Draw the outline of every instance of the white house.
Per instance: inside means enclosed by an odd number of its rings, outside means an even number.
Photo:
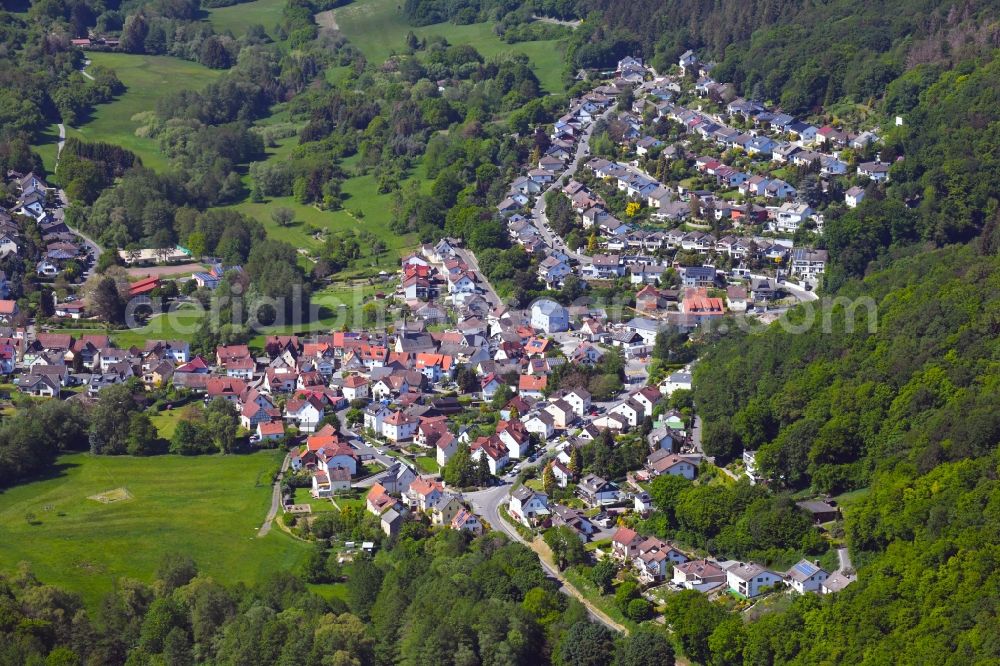
[[[438,439],[436,443],[436,460],[440,467],[443,467],[457,451],[459,443],[458,439],[450,433],[444,433]]]
[[[663,380],[659,386],[661,393],[666,396],[670,396],[674,392],[678,390],[692,390],[692,377],[691,372],[679,371],[673,373]]]
[[[726,580],[730,589],[746,598],[753,598],[759,596],[763,588],[772,586],[781,581],[781,577],[757,564],[739,562],[726,569]]]
[[[624,418],[630,427],[635,427],[641,422],[645,415],[645,411],[641,404],[631,398],[616,405],[609,409],[609,414],[615,414]]]
[[[509,506],[510,515],[527,527],[531,527],[540,520],[551,514],[547,502],[547,497],[545,493],[535,491],[527,486],[521,485],[511,494]]]
[[[549,299],[540,299],[532,304],[530,322],[532,327],[549,334],[557,332],[567,331],[569,327],[569,320],[568,311],[556,302]]]
[[[830,574],[816,564],[805,559],[802,559],[789,570],[785,575],[786,582],[796,591],[801,594],[808,592],[819,592],[824,582],[829,578]]]
[[[367,398],[369,394],[369,383],[367,379],[358,375],[350,375],[342,380],[342,391],[344,398],[350,401],[358,399]]]
[[[555,429],[555,423],[552,415],[544,411],[540,411],[532,414],[523,419],[524,425],[528,432],[537,434],[542,441],[547,440],[553,436]]]
[[[590,393],[585,389],[580,388],[576,388],[563,395],[562,399],[570,405],[577,416],[582,417],[590,410],[592,397]]]
[[[402,411],[396,411],[385,418],[382,424],[382,435],[392,442],[399,442],[411,439],[415,433],[420,421],[416,418],[409,415]]]
[[[367,406],[364,412],[364,428],[381,436],[384,419],[390,415],[389,409],[380,403],[374,403]]]
[[[845,191],[845,204],[850,208],[856,208],[863,200],[865,196],[865,189],[858,186],[854,186]]]
[[[581,479],[577,488],[577,492],[583,501],[592,507],[606,506],[617,503],[621,498],[621,491],[615,484],[599,476],[593,474],[589,474]]]
[[[310,433],[314,432],[319,423],[324,417],[324,408],[322,404],[317,398],[311,396],[305,399],[294,398],[287,401],[285,406],[284,415],[285,420],[294,424],[302,432]]]
[[[690,480],[694,479],[698,469],[691,460],[672,453],[666,449],[659,449],[647,458],[646,469],[650,477],[665,475],[682,476]]]

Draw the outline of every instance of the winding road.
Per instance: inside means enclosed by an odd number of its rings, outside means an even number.
[[[61,187],[57,192],[60,203],[60,207],[55,211],[54,216],[65,224],[69,230],[80,238],[88,248],[93,260],[91,267],[85,270],[82,276],[85,281],[88,278],[93,268],[103,251],[101,247],[91,238],[79,230],[72,227],[66,222],[64,211],[69,204],[68,198],[64,190]],[[59,139],[57,145],[56,169],[64,146],[66,137],[66,131],[64,123],[58,123]],[[93,79],[89,74],[82,70],[81,73],[88,78]],[[85,64],[89,64],[89,59]]]
[[[505,484],[465,494],[463,498],[469,501],[475,513],[485,519],[493,528],[501,531],[513,540],[523,544],[535,551],[541,565],[548,575],[557,580],[560,586],[559,591],[578,600],[587,610],[590,617],[610,629],[619,633],[628,633],[627,628],[613,620],[586,598],[573,586],[569,583],[558,569],[547,562],[541,556],[521,535],[500,516],[499,507],[507,501],[511,485]]]

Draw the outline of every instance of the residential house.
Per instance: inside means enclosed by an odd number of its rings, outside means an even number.
[[[798,507],[810,514],[814,522],[818,524],[832,521],[840,518],[840,509],[834,504],[820,500],[813,500],[809,501],[801,501],[796,503]]]
[[[395,411],[385,418],[382,424],[382,435],[391,442],[400,442],[412,439],[416,431],[419,421],[416,417],[411,416],[402,411]]]
[[[344,398],[350,401],[361,399],[368,398],[369,394],[369,380],[359,375],[353,374],[343,378],[341,385],[341,390]]]
[[[429,511],[430,509],[438,499],[444,496],[444,487],[442,483],[434,480],[418,477],[411,482],[405,494],[404,498],[409,502],[410,510]]]
[[[633,565],[637,571],[640,583],[650,584],[664,580],[673,565],[686,562],[688,558],[682,553],[665,542],[655,537],[649,537],[640,542],[636,549],[636,554],[632,561]]]
[[[477,536],[483,534],[483,526],[477,515],[464,508],[457,511],[450,524],[451,528],[460,531],[467,531]]]
[[[577,495],[590,507],[601,507],[618,503],[621,498],[621,492],[615,484],[594,474],[590,474],[580,479],[577,488]]]
[[[845,191],[845,204],[850,208],[856,208],[863,200],[866,193],[865,189],[859,186],[854,186]]]
[[[644,491],[634,494],[633,499],[633,510],[642,516],[648,515],[652,509],[652,501],[649,493]]]
[[[640,536],[636,531],[626,527],[620,527],[615,533],[612,538],[611,545],[611,553],[614,558],[624,562],[629,562],[633,561],[637,554],[639,545],[645,541],[645,537]]]
[[[808,278],[813,278],[824,273],[826,264],[828,260],[828,251],[824,250],[815,250],[807,248],[796,248],[792,253],[792,258],[790,269],[793,274]]]
[[[645,469],[650,478],[663,475],[681,476],[690,480],[694,479],[697,473],[697,467],[690,459],[680,455],[672,453],[670,449],[661,448],[648,456]]]
[[[550,463],[553,475],[556,480],[557,485],[561,488],[566,488],[573,480],[575,476],[567,464],[557,459]]]
[[[459,512],[465,509],[454,494],[446,493],[433,502],[429,509],[433,525],[440,526],[450,526],[455,517]]]
[[[745,287],[736,285],[727,285],[726,307],[733,312],[746,312],[748,303],[747,298],[747,291]]]
[[[699,559],[674,565],[672,581],[675,585],[694,590],[706,592],[718,587],[727,582],[727,574],[717,563],[704,559]]]
[[[551,514],[545,493],[536,491],[525,485],[521,485],[511,493],[508,511],[511,517],[530,529]]]
[[[458,450],[459,441],[452,433],[448,432],[442,434],[437,440],[435,444],[436,452],[436,461],[440,467],[444,467],[451,458]]]
[[[806,559],[802,559],[791,568],[785,575],[785,580],[794,590],[800,594],[807,592],[820,592],[822,586],[831,575],[823,569],[817,564]]]
[[[554,256],[548,256],[539,264],[538,273],[541,280],[551,287],[557,286],[572,270],[566,262]]]
[[[393,508],[381,513],[380,520],[380,526],[383,532],[391,538],[397,536],[405,520],[405,514]]]
[[[765,588],[769,588],[781,581],[781,577],[777,574],[768,570],[761,566],[754,563],[737,562],[726,569],[726,580],[730,590],[748,599],[754,598],[760,595]]]
[[[608,411],[609,414],[617,415],[623,418],[630,427],[637,427],[646,414],[642,404],[630,398],[611,407]]]
[[[306,398],[293,398],[288,400],[285,405],[284,416],[285,421],[293,424],[302,432],[313,433],[325,415],[325,408],[321,401],[313,395]]]
[[[493,396],[500,388],[503,383],[496,374],[491,372],[480,379],[482,400],[487,401],[492,400]]]
[[[552,526],[557,527],[567,527],[577,534],[581,541],[586,542],[598,530],[582,511],[561,505],[555,505],[552,507],[551,522]]]
[[[518,393],[523,397],[539,399],[543,397],[543,392],[546,388],[548,379],[547,375],[533,375],[523,374],[519,376],[518,389]]]
[[[858,165],[857,170],[858,175],[863,176],[877,182],[887,181],[889,174],[890,164],[879,162],[866,162]]]
[[[350,489],[351,485],[351,472],[343,467],[334,467],[324,471],[319,469],[315,469],[312,474],[312,487],[310,492],[313,497],[318,498],[327,498],[332,497],[336,494]]]
[[[472,458],[478,461],[481,458],[485,456],[490,473],[496,476],[506,467],[509,462],[509,452],[506,446],[500,440],[495,434],[493,437],[481,437],[474,441],[470,448]]]
[[[372,403],[365,408],[364,413],[364,428],[373,432],[377,435],[381,435],[384,421],[390,414],[390,410],[384,405],[380,403]]]
[[[823,594],[832,594],[841,591],[856,580],[856,576],[850,576],[839,571],[831,574],[820,586],[820,592]]]
[[[569,330],[569,318],[568,311],[562,306],[550,299],[539,299],[532,304],[530,319],[531,326],[548,334]]]
[[[714,286],[716,279],[716,268],[709,266],[689,266],[680,268],[681,281],[683,286],[688,287],[709,287]]]
[[[552,415],[546,411],[539,411],[527,415],[523,420],[524,426],[528,432],[538,435],[540,440],[545,441],[551,438],[555,431],[555,421]]]
[[[552,418],[555,429],[565,429],[576,420],[576,415],[571,404],[562,399],[557,399],[546,406],[545,410]]]

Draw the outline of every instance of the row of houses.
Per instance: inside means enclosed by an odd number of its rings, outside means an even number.
[[[748,599],[753,599],[782,583],[801,595],[810,592],[828,594],[838,592],[854,581],[853,577],[840,572],[830,573],[821,568],[818,563],[803,559],[783,573],[775,572],[755,563],[734,561],[722,562],[706,558],[693,559],[673,545],[653,537],[644,536],[629,528],[623,527],[618,529],[611,541],[611,556],[624,565],[634,569],[641,583],[652,584],[668,580],[676,587],[708,593],[727,590]]]

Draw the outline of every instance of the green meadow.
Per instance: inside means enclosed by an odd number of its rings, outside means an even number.
[[[237,4],[226,7],[212,8],[207,10],[207,19],[216,31],[221,33],[230,32],[237,37],[245,33],[249,26],[257,24],[262,25],[269,34],[274,33],[274,28],[280,21],[285,4],[285,0],[254,0],[256,1]]]
[[[361,50],[370,62],[381,63],[395,52],[402,52],[405,47],[405,36],[410,29],[420,39],[443,35],[451,44],[471,44],[486,58],[505,53],[524,53],[529,57],[536,73],[545,90],[552,92],[562,92],[563,48],[562,40],[554,40],[508,44],[500,40],[493,31],[493,23],[459,25],[445,23],[413,28],[407,23],[397,0],[360,0],[334,10],[334,17],[340,30],[352,44]]]
[[[142,124],[132,120],[134,115],[147,111],[155,111],[158,98],[185,89],[199,90],[219,76],[220,71],[207,68],[199,64],[173,57],[93,52],[87,54],[93,63],[114,69],[118,77],[126,85],[126,91],[110,103],[96,106],[93,114],[77,127],[67,128],[67,138],[74,137],[87,141],[104,141],[114,143],[135,152],[142,160],[144,165],[157,170],[166,169],[167,162],[155,139],[137,137],[134,130]]]
[[[270,506],[272,473],[280,466],[282,451],[264,451],[248,455],[132,458],[74,454],[61,457],[51,478],[26,483],[0,493],[0,569],[11,570],[26,561],[41,580],[79,592],[92,609],[121,576],[150,582],[164,553],[182,551],[195,559],[200,571],[227,584],[259,581],[274,571],[297,568],[310,547],[273,528],[264,539],[256,536]],[[88,497],[125,487],[131,498],[105,504]]]

